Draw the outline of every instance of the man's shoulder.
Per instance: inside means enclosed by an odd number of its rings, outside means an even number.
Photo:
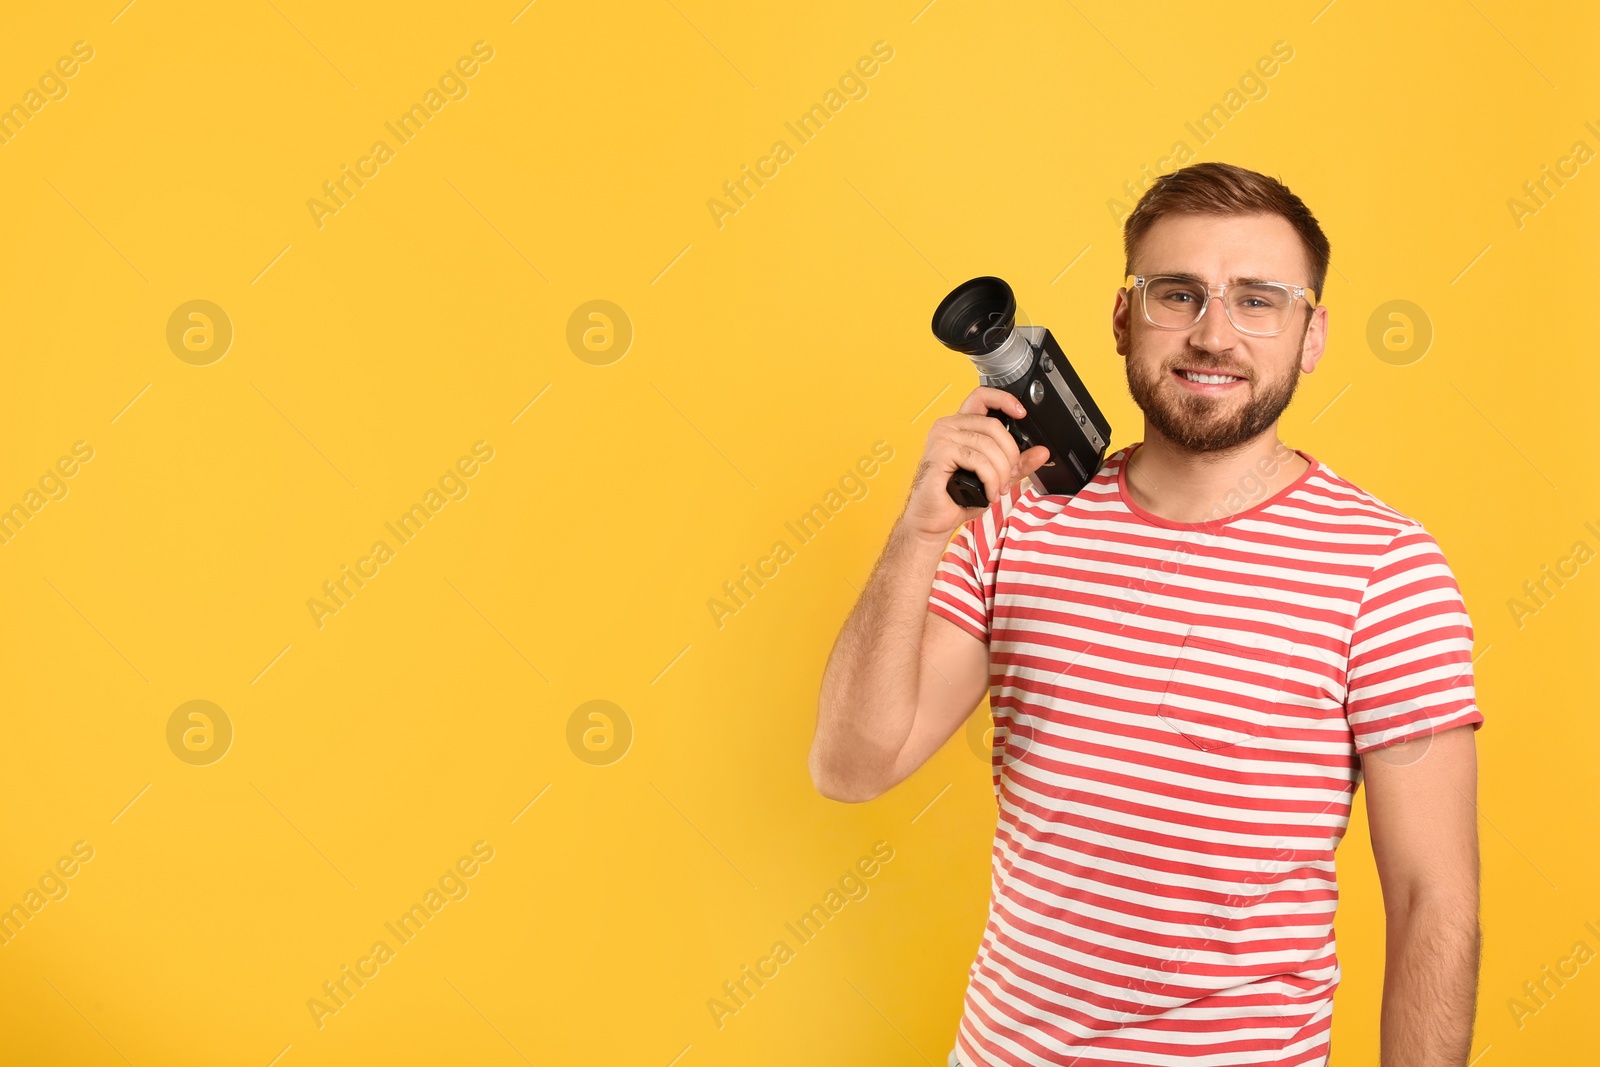
[[[1341,525],[1362,529],[1369,534],[1381,535],[1381,547],[1408,533],[1428,535],[1421,522],[1339,474],[1319,460],[1303,487],[1304,493]]]

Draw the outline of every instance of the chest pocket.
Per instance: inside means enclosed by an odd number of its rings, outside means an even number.
[[[1280,699],[1294,646],[1288,639],[1217,625],[1193,625],[1185,634],[1158,711],[1165,723],[1202,751],[1214,751],[1269,734],[1274,716],[1280,713]]]

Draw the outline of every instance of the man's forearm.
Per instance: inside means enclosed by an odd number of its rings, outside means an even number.
[[[918,535],[897,522],[867,584],[833,647],[822,681],[817,734],[811,757],[813,777],[844,796],[863,794],[891,770],[912,729],[916,717],[920,670],[919,660],[930,592],[946,544]]]
[[[1448,905],[1423,901],[1398,914],[1389,915],[1381,1022],[1380,1067],[1464,1067],[1468,1062],[1476,1008],[1481,941],[1475,896],[1471,902]]]

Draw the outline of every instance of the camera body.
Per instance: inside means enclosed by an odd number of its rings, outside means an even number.
[[[1016,304],[1010,287],[998,277],[986,276],[965,282],[944,298],[933,316],[933,332],[943,345],[969,355],[979,372],[980,384],[1009,392],[1020,400],[1028,414],[1019,419],[995,408],[987,411],[1006,428],[1021,451],[1040,444],[1050,449],[1047,463],[1029,475],[1043,493],[1070,496],[1082,489],[1101,468],[1112,429],[1047,327],[1015,324]],[[971,471],[959,468],[948,481],[950,497],[964,507],[986,507],[990,503],[981,479]]]

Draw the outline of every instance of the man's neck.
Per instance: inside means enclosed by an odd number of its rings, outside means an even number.
[[[1198,453],[1179,448],[1147,425],[1145,439],[1133,453],[1126,471],[1126,488],[1137,504],[1156,515],[1173,522],[1214,522],[1258,505],[1300,477],[1310,467],[1308,461],[1278,440],[1275,428],[1239,448],[1228,452]]]

